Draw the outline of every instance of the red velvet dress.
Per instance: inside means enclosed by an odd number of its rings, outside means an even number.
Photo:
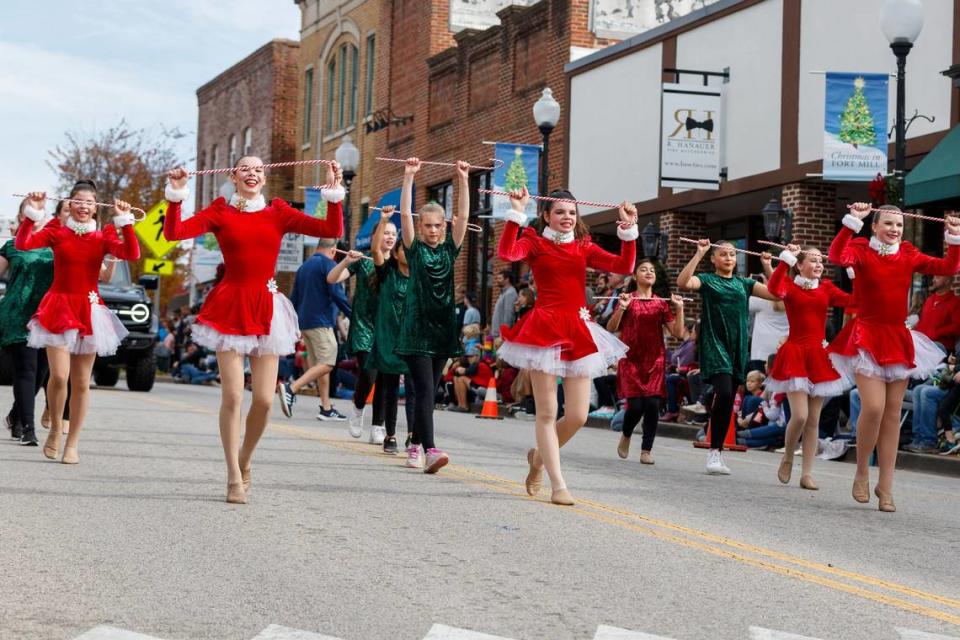
[[[669,301],[655,296],[648,300],[635,299],[624,312],[620,326],[620,338],[628,346],[629,350],[625,358],[619,361],[617,373],[618,394],[620,398],[666,397],[666,351],[663,333],[663,326],[673,321],[674,315]]]
[[[621,255],[617,256],[602,249],[587,238],[562,242],[550,241],[527,227],[518,238],[519,224],[508,219],[497,250],[501,258],[512,262],[525,260],[530,264],[537,287],[537,297],[533,308],[512,327],[501,326],[501,336],[504,341],[497,355],[517,368],[541,371],[563,377],[596,377],[606,374],[608,368],[626,354],[627,347],[618,339],[591,320],[585,304],[586,267],[627,275],[632,272],[636,254],[635,240],[622,240]]]
[[[103,356],[113,355],[128,332],[112,312],[103,303],[98,294],[98,279],[104,257],[109,254],[121,259],[134,260],[140,257],[139,246],[131,223],[122,227],[122,241],[113,225],[80,234],[73,229],[54,220],[49,222],[40,230],[35,232],[35,222],[27,217],[18,229],[15,245],[18,250],[30,250],[50,246],[54,255],[54,276],[53,283],[39,305],[28,326],[28,345],[33,348],[62,347],[74,354],[97,354]]]
[[[850,321],[828,348],[831,360],[839,373],[852,382],[858,373],[890,382],[910,377],[925,378],[932,374],[946,355],[941,347],[922,334],[908,329],[905,325],[908,309],[908,300],[914,272],[929,275],[954,275],[960,268],[960,247],[948,236],[949,247],[945,258],[936,258],[923,254],[909,242],[901,242],[897,251],[885,249],[874,239],[854,238],[852,229],[846,225],[831,244],[829,258],[836,265],[855,268],[859,307],[857,317]],[[851,216],[846,216],[843,224],[857,224]]]
[[[330,202],[326,219],[311,217],[291,207],[283,200],[275,199],[265,206],[251,200],[247,211],[241,211],[220,198],[188,219],[181,221],[181,202],[171,200],[185,195],[168,189],[169,204],[164,222],[164,235],[169,240],[183,240],[211,232],[217,238],[224,261],[224,277],[208,294],[190,334],[194,341],[214,351],[233,350],[244,355],[285,354],[294,352],[299,333],[296,313],[287,297],[278,292],[274,276],[282,238],[288,232],[328,238],[339,238],[343,232],[341,204]]]
[[[853,303],[853,296],[836,287],[833,282],[820,280],[815,288],[806,288],[788,277],[789,268],[786,262],[781,262],[769,280],[768,288],[773,294],[783,300],[789,323],[789,335],[776,354],[772,370],[765,383],[766,390],[778,393],[801,391],[812,397],[830,397],[842,394],[850,386],[833,367],[824,346],[827,308],[832,307],[844,307]]]

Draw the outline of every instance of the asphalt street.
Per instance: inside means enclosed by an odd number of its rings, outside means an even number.
[[[638,446],[626,462],[616,456],[617,433],[585,428],[563,451],[565,473],[577,506],[552,506],[547,489],[535,500],[524,494],[525,452],[534,439],[532,422],[477,420],[471,415],[437,412],[438,443],[453,460],[438,476],[425,476],[366,442],[349,438],[346,423],[317,422],[314,398],[302,398],[293,419],[284,418],[277,407],[253,463],[253,485],[247,505],[229,505],[216,419],[217,388],[159,384],[148,394],[96,388],[76,467],[46,461],[39,448],[23,448],[4,438],[0,448],[0,638],[115,640],[153,638],[404,640],[716,638],[925,639],[960,636],[960,495],[956,479],[899,470],[894,491],[899,512],[887,515],[850,498],[853,465],[818,461],[814,473],[821,491],[805,491],[796,486],[776,482],[778,455],[756,451],[726,454],[732,477],[704,475],[704,453],[684,441],[662,438],[654,446],[655,466],[640,466]]]

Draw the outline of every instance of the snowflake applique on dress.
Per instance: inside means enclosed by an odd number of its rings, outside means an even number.
[[[88,299],[91,305],[98,304],[99,302],[99,298],[98,293],[94,291],[90,291],[88,294]]]
[[[585,307],[581,307],[578,312],[580,317],[584,322],[588,322],[592,319],[589,310]]]
[[[278,293],[278,286],[276,281],[273,277],[267,281],[267,288],[270,293],[274,294]]]

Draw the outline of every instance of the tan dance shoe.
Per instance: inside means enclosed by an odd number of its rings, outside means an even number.
[[[529,466],[528,474],[525,480],[526,492],[531,496],[536,496],[542,488],[542,483],[543,469],[535,467],[534,460],[536,449],[530,449],[527,454],[527,459]]]
[[[249,467],[245,469],[241,469],[241,475],[244,492],[249,492],[251,485],[251,471]]]
[[[654,465],[655,462],[650,451],[645,451],[641,450],[640,459],[641,464],[650,465]]]
[[[226,502],[234,504],[247,504],[246,494],[244,490],[242,481],[235,483],[228,483],[227,491]]]
[[[896,507],[892,495],[881,491],[875,487],[874,492],[879,501],[879,511],[884,512],[896,512]]]
[[[631,439],[622,435],[621,436],[617,448],[618,456],[622,459],[627,459],[629,455],[630,441]]]
[[[819,490],[819,486],[815,483],[810,475],[802,475],[800,479],[800,483],[801,488],[808,490],[815,491]]]
[[[793,458],[785,453],[779,465],[777,476],[779,481],[783,484],[789,484],[792,474]]]
[[[77,447],[65,447],[63,453],[61,461],[64,464],[78,464],[80,460],[78,453]]]
[[[852,491],[852,495],[855,500],[860,503],[869,503],[869,478],[859,480],[855,478],[853,482]]]
[[[553,504],[564,506],[571,506],[575,504],[571,494],[566,487],[552,491],[551,500]]]
[[[50,416],[49,407],[46,407],[43,412],[40,420],[41,426],[45,429],[50,429]]]
[[[55,460],[57,459],[59,453],[60,433],[50,430],[43,447],[43,453],[48,459]]]

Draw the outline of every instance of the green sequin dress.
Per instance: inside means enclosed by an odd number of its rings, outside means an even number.
[[[730,374],[737,383],[745,380],[745,370],[748,359],[749,332],[748,327],[749,312],[747,306],[756,281],[738,276],[725,278],[713,273],[696,274],[701,283],[700,292],[703,308],[701,314],[698,345],[698,355],[702,378],[706,382],[715,374]]]
[[[462,351],[457,329],[454,298],[454,264],[460,251],[449,233],[444,241],[433,249],[416,238],[406,252],[410,275],[406,304],[399,338],[395,352],[400,355],[418,355],[432,357],[458,357]]]
[[[376,273],[373,260],[362,259],[349,265],[348,270],[351,275],[356,277],[356,281],[352,303],[352,311],[347,341],[347,349],[350,354],[367,353],[372,351],[375,339],[375,325],[378,303],[378,297],[376,291]]]
[[[8,281],[6,292],[0,303],[0,347],[26,342],[28,335],[27,324],[53,282],[53,253],[51,248],[44,248],[28,251],[20,251],[15,248],[13,238],[0,247],[0,255],[10,263],[6,273]]]
[[[380,285],[380,298],[377,310],[374,346],[367,361],[367,368],[383,373],[400,375],[408,373],[407,365],[395,352],[403,317],[409,282],[409,277],[401,273],[395,259],[391,259],[376,269]]]

